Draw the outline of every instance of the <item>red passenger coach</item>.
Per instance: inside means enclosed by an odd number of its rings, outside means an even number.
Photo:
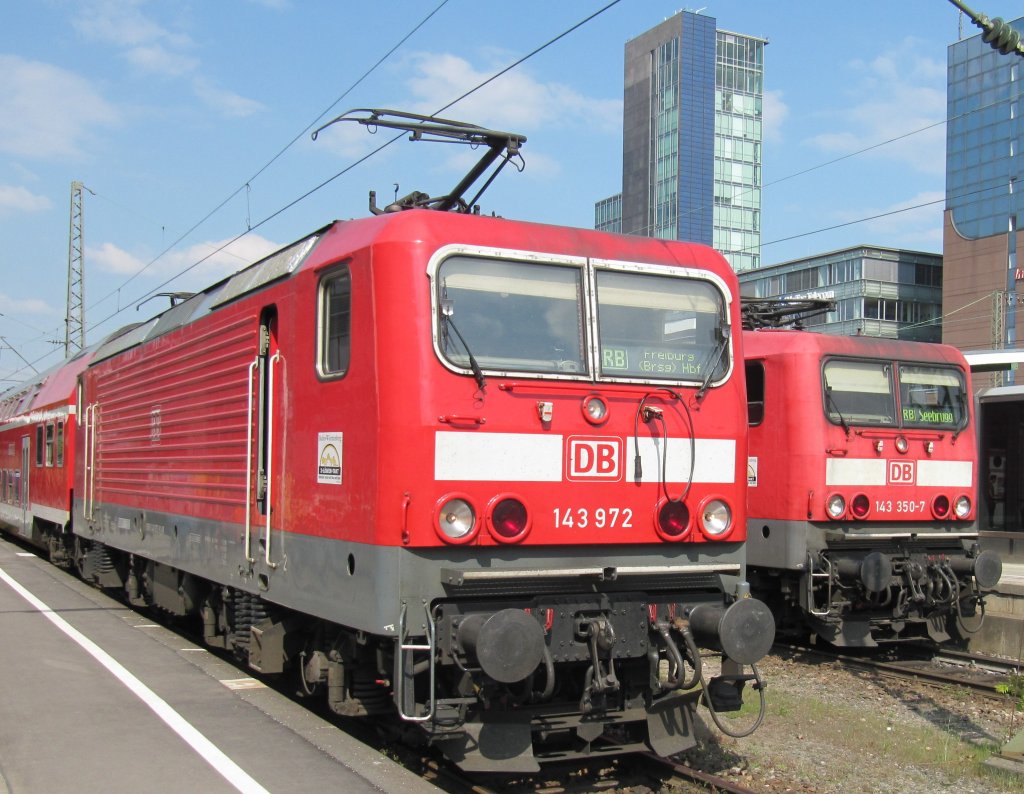
[[[748,559],[752,589],[772,606],[781,629],[807,628],[833,645],[873,646],[879,643],[924,638],[940,642],[978,630],[983,613],[982,591],[994,587],[1002,572],[999,556],[979,550],[976,522],[976,448],[969,367],[957,349],[943,345],[764,328],[744,332],[750,427],[748,478]]]
[[[64,565],[69,563],[71,506],[76,432],[75,396],[78,376],[91,359],[92,351],[87,349],[74,358],[40,374],[0,395],[0,526],[41,547],[48,548],[54,562]]]
[[[103,344],[80,380],[80,449],[75,486],[75,531],[84,541],[80,565],[95,580],[177,616],[197,616],[209,644],[231,649],[260,672],[297,674],[300,688],[342,714],[396,714],[468,770],[531,771],[545,758],[651,749],[666,755],[690,747],[697,702],[732,711],[775,635],[771,613],[748,593],[744,569],[746,426],[736,278],[720,255],[701,246],[410,207],[465,203],[415,194],[373,218],[334,223]],[[518,145],[508,134],[429,120],[454,137],[501,148]],[[722,651],[723,675],[705,680],[699,647]]]

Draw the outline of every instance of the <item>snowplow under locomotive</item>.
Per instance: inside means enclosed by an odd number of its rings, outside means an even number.
[[[774,641],[773,616],[748,590],[744,568],[746,427],[735,276],[721,256],[701,246],[409,207],[432,205],[415,197],[398,211],[332,224],[99,346],[79,376],[72,536],[53,526],[84,575],[132,600],[199,623],[208,644],[231,650],[259,672],[297,674],[300,689],[342,715],[396,715],[467,770],[530,772],[546,758],[651,749],[666,756],[691,746],[697,704],[721,711],[738,709],[746,681],[762,689],[755,665]],[[709,648],[722,654],[722,673],[709,680],[700,661]],[[455,125],[452,136],[479,129]]]
[[[867,646],[922,638],[942,643],[977,631],[983,618],[984,592],[996,585],[1002,572],[998,554],[980,550],[976,522],[976,450],[969,368],[961,353],[950,346],[864,337],[842,337],[791,329],[762,328],[743,331],[750,424],[748,478],[748,560],[753,591],[770,605],[782,632],[811,632],[835,646]]]

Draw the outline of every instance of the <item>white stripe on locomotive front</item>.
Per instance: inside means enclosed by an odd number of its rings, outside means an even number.
[[[435,480],[443,481],[561,482],[565,477],[564,457],[565,437],[561,435],[501,433],[482,434],[444,431],[437,431],[435,441]],[[733,483],[736,479],[736,441],[731,439],[697,439],[695,451],[696,465],[693,481],[703,483]],[[690,438],[669,438],[667,452],[667,483],[679,484],[687,481],[690,467]],[[662,440],[643,436],[639,441],[643,482],[658,482],[662,456]],[[619,438],[622,459],[620,464],[625,482],[634,482],[634,438]]]
[[[887,461],[883,459],[863,459],[835,458],[826,460],[826,486],[887,486]],[[916,485],[921,486],[954,487],[971,488],[973,478],[973,462],[967,461],[919,460],[916,465]]]

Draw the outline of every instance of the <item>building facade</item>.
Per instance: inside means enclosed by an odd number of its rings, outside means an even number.
[[[738,272],[760,266],[761,157],[763,84],[765,39],[718,30],[715,18],[684,10],[625,44],[622,194],[599,201],[595,207],[595,227],[610,228],[609,219],[617,209],[617,230],[625,233],[705,243],[722,252]]]
[[[823,299],[835,301],[835,310],[809,319],[805,325],[818,331],[840,335],[862,335],[932,342],[941,340],[943,258],[937,254],[873,246],[858,246],[765,267],[738,275],[743,297],[789,299]]]
[[[944,309],[943,340],[962,349],[1018,348],[1022,325],[1022,313],[1019,304],[1024,274],[1019,256],[1024,250],[1024,172],[1021,149],[1024,145],[1024,107],[1021,84],[1024,74],[1024,60],[1013,54],[1002,54],[982,41],[980,34],[955,43],[948,47],[947,96],[946,186],[943,241],[944,267],[943,305]],[[1024,32],[1024,18],[1011,23],[1014,28]],[[1013,381],[1013,372],[994,380]],[[974,385],[994,385],[983,381]]]

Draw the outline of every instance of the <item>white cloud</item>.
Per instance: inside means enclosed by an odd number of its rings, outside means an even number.
[[[781,130],[789,114],[789,106],[784,102],[782,90],[764,91],[763,100],[762,129],[763,139],[767,141],[777,141],[781,139]]]
[[[83,5],[74,21],[75,28],[88,39],[117,48],[130,64],[141,71],[170,78],[192,77],[192,88],[198,98],[210,107],[227,117],[246,117],[264,109],[260,103],[219,87],[202,74],[202,60],[193,53],[197,46],[187,34],[171,30],[143,12],[144,0],[97,0]]]
[[[101,272],[123,275],[130,275],[140,271],[147,264],[139,258],[112,243],[107,242],[98,247],[86,246],[85,259],[89,265],[95,264]]]
[[[493,128],[521,132],[544,126],[581,127],[609,134],[621,134],[622,116],[622,101],[618,99],[600,99],[583,96],[568,86],[557,82],[541,83],[523,70],[514,70],[501,76],[440,115],[467,120]],[[478,70],[466,59],[450,54],[419,53],[411,58],[411,64],[418,74],[407,81],[418,113],[430,114],[475,87],[497,71]]]
[[[150,266],[152,256],[131,253],[110,242],[104,243],[98,247],[87,247],[86,261],[106,273],[124,276],[130,276],[145,270],[144,277],[163,280],[176,273],[189,270],[188,279],[195,289],[203,288],[239,270],[279,249],[281,245],[255,234],[249,234],[235,241],[226,240],[197,243],[184,249],[172,251],[162,256]]]
[[[860,207],[837,213],[840,222],[844,222],[870,218],[857,226],[861,232],[860,237],[867,240],[884,240],[887,246],[929,251],[942,251],[943,216],[945,196],[941,191],[923,191],[906,199],[888,205]]]
[[[142,12],[143,0],[97,0],[79,5],[77,15],[72,21],[76,29],[88,39],[120,48],[124,57],[135,66],[153,73],[171,76],[178,76],[192,72],[199,66],[199,61],[186,53],[195,45],[187,34],[170,31]]]
[[[194,93],[212,109],[216,110],[224,116],[237,118],[249,116],[266,109],[261,103],[241,96],[232,92],[216,87],[206,79],[197,78],[193,81]]]
[[[922,49],[911,38],[868,61],[856,60],[846,65],[853,76],[848,80],[849,92],[841,109],[830,116],[832,126],[842,131],[812,136],[807,142],[824,153],[840,156],[871,148],[863,156],[902,163],[921,173],[937,175],[945,172],[945,130],[943,124],[946,112],[945,86],[946,64],[917,54]]]
[[[16,212],[38,212],[51,208],[51,202],[47,197],[31,193],[25,187],[0,184],[0,216]]]
[[[37,314],[54,315],[58,314],[57,310],[51,306],[44,300],[31,298],[14,298],[4,293],[0,293],[0,312],[7,314],[13,314],[32,315]]]
[[[130,48],[125,52],[124,57],[134,66],[144,71],[171,77],[177,77],[195,72],[200,64],[200,59],[173,52],[160,44],[149,45]]]
[[[84,142],[95,128],[117,125],[120,117],[118,111],[99,94],[88,81],[78,75],[47,63],[27,60],[17,56],[0,54],[0,74],[5,75],[0,82],[0,151],[20,156],[43,158],[77,156]]]

